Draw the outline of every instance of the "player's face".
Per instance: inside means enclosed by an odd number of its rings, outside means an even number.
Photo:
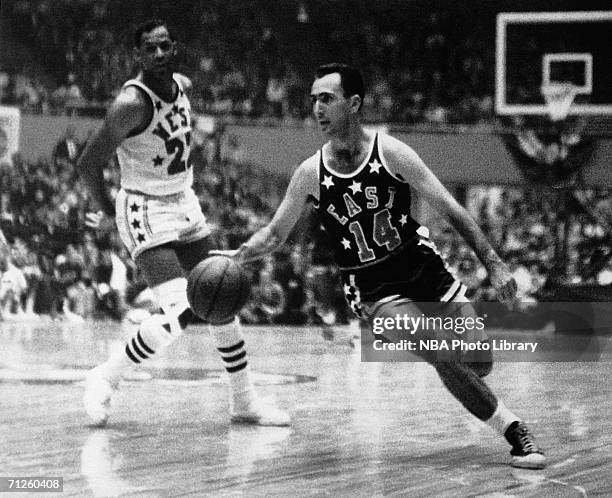
[[[173,65],[176,52],[176,44],[171,39],[166,26],[159,26],[148,32],[142,34],[140,47],[137,50],[137,55],[140,61],[143,71],[150,73],[160,78],[166,76],[171,75],[174,69]]]
[[[344,97],[344,92],[341,86],[341,76],[337,73],[331,73],[317,79],[313,82],[310,96],[314,115],[323,133],[330,135],[346,126],[348,122],[348,118],[351,108],[351,99]]]

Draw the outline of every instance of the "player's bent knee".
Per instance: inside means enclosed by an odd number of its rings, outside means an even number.
[[[465,365],[469,367],[477,375],[482,378],[488,376],[491,372],[493,368],[493,361],[488,362],[466,362]]]
[[[153,290],[164,312],[173,312],[175,315],[174,309],[182,309],[181,310],[188,308],[187,298],[186,294],[187,290],[187,280],[184,278],[175,278],[154,286]]]
[[[184,278],[177,278],[165,282],[157,286],[153,289],[159,302],[167,321],[173,335],[178,336],[181,334],[188,324],[194,321],[194,316],[189,306],[187,299],[187,280]]]
[[[490,341],[488,339],[481,342],[488,347],[468,352],[463,359],[463,363],[476,373],[480,378],[485,377],[490,374],[493,368],[493,356]]]
[[[225,331],[233,331],[235,328],[240,327],[240,321],[238,316],[234,316],[226,322],[222,323],[208,324],[209,332],[221,333],[221,334]]]
[[[455,377],[455,373],[461,368],[461,363],[457,361],[449,360],[451,361],[441,361],[430,361],[429,363],[434,367],[438,374],[442,379],[449,377]]]
[[[151,354],[154,354],[160,348],[165,347],[175,340],[176,336],[172,333],[168,323],[167,318],[164,314],[154,314],[143,321],[140,325],[136,340],[132,345],[134,352],[139,353],[139,349]]]
[[[216,327],[233,326],[239,318],[237,316],[233,316],[235,317],[232,317],[226,321],[220,323],[208,324],[209,326]]]

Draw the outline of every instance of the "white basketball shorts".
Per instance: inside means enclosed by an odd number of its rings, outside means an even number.
[[[132,191],[121,189],[116,197],[116,222],[121,239],[134,259],[145,250],[172,242],[186,243],[203,238],[209,235],[211,230],[201,209],[199,201],[192,189],[179,193],[163,196],[152,196]]]

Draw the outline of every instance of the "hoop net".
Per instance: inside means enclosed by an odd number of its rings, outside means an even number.
[[[546,103],[548,115],[552,121],[560,121],[566,118],[569,113],[572,104],[576,96],[578,88],[573,83],[558,82],[550,83],[541,87],[541,91],[544,97]]]

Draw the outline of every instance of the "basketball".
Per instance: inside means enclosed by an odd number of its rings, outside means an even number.
[[[229,322],[244,305],[250,294],[250,283],[248,277],[238,263],[226,256],[211,256],[200,262],[190,273],[188,277],[187,294],[189,303],[194,313],[210,324],[221,324]]]

